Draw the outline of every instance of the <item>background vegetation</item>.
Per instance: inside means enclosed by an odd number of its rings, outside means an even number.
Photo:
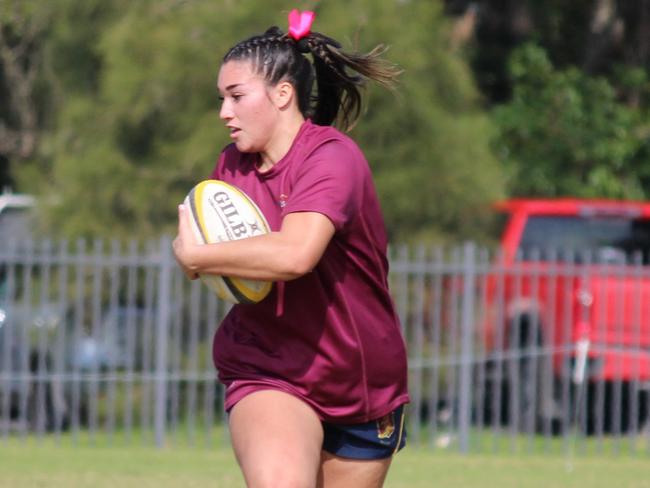
[[[176,205],[194,183],[208,175],[227,138],[218,117],[216,78],[221,57],[234,42],[276,24],[286,30],[286,14],[293,7],[317,11],[315,29],[339,39],[347,49],[369,50],[380,42],[391,46],[387,56],[405,70],[397,94],[369,87],[366,113],[351,135],[362,145],[373,168],[393,241],[443,241],[489,237],[492,219],[491,202],[507,196],[577,196],[645,199],[650,188],[648,94],[648,59],[650,55],[650,0],[580,0],[567,3],[561,0],[484,0],[480,1],[354,0],[343,1],[231,0],[0,0],[0,185],[39,196],[42,231],[66,237],[148,237],[174,231]]]

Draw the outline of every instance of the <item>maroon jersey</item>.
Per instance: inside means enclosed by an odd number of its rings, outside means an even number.
[[[305,121],[288,153],[268,171],[261,173],[256,169],[257,154],[239,153],[233,143],[224,149],[212,176],[237,186],[253,199],[266,217],[273,231],[279,230],[283,216],[293,212],[318,212],[328,217],[335,226],[335,234],[314,270],[296,280],[275,283],[272,292],[259,304],[233,306],[214,336],[213,357],[220,379],[226,386],[226,409],[230,408],[246,394],[257,389],[274,388],[296,395],[311,405],[323,420],[344,423],[364,422],[383,416],[408,401],[406,351],[388,285],[387,238],[378,200],[368,165],[358,146],[349,138],[332,127],[319,126]]]

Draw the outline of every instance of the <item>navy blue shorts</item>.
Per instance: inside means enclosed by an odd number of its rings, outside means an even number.
[[[404,406],[402,405],[390,413],[378,419],[366,423],[349,425],[335,424],[323,422],[324,435],[323,450],[340,457],[355,459],[381,459],[390,457],[405,446],[406,440],[406,432],[404,422]]]

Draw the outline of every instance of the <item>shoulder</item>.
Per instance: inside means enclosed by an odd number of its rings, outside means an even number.
[[[305,133],[307,143],[304,148],[301,167],[302,172],[313,170],[316,167],[322,167],[322,170],[344,176],[353,173],[365,173],[368,169],[368,164],[360,148],[353,139],[334,128],[312,125],[309,132]]]
[[[316,125],[308,121],[309,125],[304,132],[301,139],[302,153],[302,157],[306,160],[314,159],[318,161],[328,160],[332,164],[339,162],[345,162],[349,163],[353,162],[366,163],[365,158],[361,150],[355,141],[350,137],[331,126],[322,126]]]

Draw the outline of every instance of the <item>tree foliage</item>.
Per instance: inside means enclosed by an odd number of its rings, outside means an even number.
[[[154,0],[135,2],[123,0],[61,0],[53,11],[48,35],[41,46],[51,59],[52,125],[42,138],[38,160],[22,167],[18,175],[23,189],[44,196],[50,230],[69,236],[151,236],[174,231],[176,205],[195,182],[207,176],[228,138],[218,117],[216,78],[220,60],[227,49],[241,39],[276,24],[286,30],[286,14],[296,3],[276,0],[260,2]],[[448,46],[448,21],[439,3],[356,0],[349,2],[323,2],[316,4],[317,18],[314,28],[341,41],[346,49],[368,50],[383,41],[390,46],[388,57],[404,69],[403,80],[394,96],[385,90],[369,86],[367,111],[351,135],[360,143],[372,165],[393,240],[436,239],[478,235],[488,219],[487,203],[502,195],[499,166],[489,147],[492,132],[466,61]]]
[[[507,194],[521,196],[577,196],[631,198],[648,198],[648,116],[650,87],[647,68],[650,61],[650,0],[579,0],[572,2],[557,0],[538,2],[531,0],[446,0],[447,12],[455,18],[455,36],[461,39],[497,130],[495,149],[507,175]]]
[[[619,101],[614,88],[605,78],[590,76],[573,67],[562,70],[554,70],[544,50],[530,43],[515,51],[509,67],[513,83],[513,96],[511,101],[495,109],[494,117],[501,132],[499,150],[510,171],[509,191],[515,195],[569,195],[586,197],[641,198],[647,196],[643,186],[649,174],[637,169],[647,151],[648,126],[644,124],[639,112]]]
[[[44,82],[45,65],[43,57],[43,46],[47,33],[47,20],[51,10],[48,4],[39,9],[36,2],[31,0],[1,0],[0,5],[0,188],[13,180],[11,172],[12,168],[29,160],[35,155],[39,137],[46,120],[48,85]]]

